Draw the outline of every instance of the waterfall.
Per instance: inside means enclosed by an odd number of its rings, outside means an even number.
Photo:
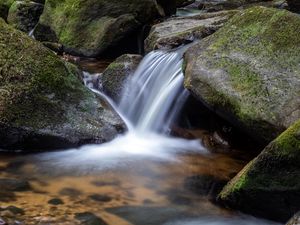
[[[188,92],[183,87],[182,58],[183,50],[168,53],[161,51],[155,51],[148,54],[142,61],[134,74],[130,76],[125,86],[120,103],[118,107],[119,112],[127,118],[131,122],[133,127],[139,132],[146,132],[165,133],[168,131],[169,127],[177,115],[188,96]]]

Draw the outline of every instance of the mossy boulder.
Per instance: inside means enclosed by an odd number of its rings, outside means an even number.
[[[289,128],[267,146],[258,157],[252,161],[232,180],[223,189],[219,196],[219,201],[230,207],[238,209],[251,214],[285,222],[295,213],[300,210],[300,124],[299,120]]]
[[[212,35],[204,39],[198,44],[189,49],[185,56],[185,87],[213,110],[229,121],[247,132],[258,141],[267,144],[297,120],[300,116],[300,53],[300,16],[288,11],[262,7],[253,7],[235,15],[225,26]]]
[[[187,17],[177,17],[169,19],[161,23],[154,25],[145,41],[145,51],[149,52],[156,49],[160,49],[169,50],[180,46],[203,38],[210,35],[223,26],[226,21],[234,15],[238,11],[221,11],[223,12],[211,13],[205,13],[200,15]]]
[[[47,0],[45,4],[44,10],[34,34],[37,40],[44,41],[57,42],[63,44],[66,52],[77,55],[81,55],[91,57],[101,55],[109,49],[125,41],[129,45],[135,38],[125,39],[134,33],[145,24],[150,22],[159,17],[164,13],[159,10],[156,0],[103,0]]]
[[[139,64],[142,59],[142,56],[140,55],[125,54],[117,58],[114,62],[110,64],[106,70],[103,73],[100,80],[101,83],[103,88],[103,91],[109,96],[116,102],[120,100],[124,86],[126,83],[126,79],[128,79],[128,77],[134,73]]]
[[[29,32],[33,29],[38,22],[39,18],[43,11],[43,4],[25,0],[27,1],[15,1],[10,8],[9,11],[7,20],[9,24],[13,25],[15,28],[28,33]]]
[[[86,143],[99,143],[110,140],[120,132],[124,127],[123,123],[119,117],[111,110],[103,100],[98,97],[83,85],[78,76],[78,70],[73,64],[66,63],[59,58],[51,51],[46,48],[41,44],[33,40],[23,33],[6,24],[3,20],[0,20],[0,27],[1,31],[0,36],[0,148],[4,149],[33,150],[53,149],[77,146]]]

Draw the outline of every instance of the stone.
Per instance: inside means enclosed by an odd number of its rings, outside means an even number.
[[[116,102],[118,102],[120,99],[123,93],[124,85],[126,84],[126,80],[134,73],[142,59],[142,55],[137,55],[127,54],[119,57],[112,63],[109,65],[103,73],[100,80],[104,92]]]
[[[0,148],[11,150],[49,150],[62,148],[75,147],[87,143],[100,143],[111,140],[117,135],[126,129],[122,120],[100,96],[96,95],[83,85],[80,79],[80,71],[72,64],[63,61],[51,51],[46,48],[40,43],[32,39],[25,34],[13,28],[0,19],[0,124],[1,128],[0,133]]]
[[[112,1],[100,0],[96,1],[92,0],[48,0],[45,4],[43,13],[41,17],[38,25],[35,30],[34,35],[37,40],[59,43],[63,45],[66,52],[71,54],[92,57],[103,54],[113,47],[124,41],[123,46],[120,46],[114,50],[116,51],[137,41],[132,38],[126,39],[131,35],[137,32],[141,27],[157,18],[161,17],[164,12],[162,7],[160,11],[156,0],[110,0]]]
[[[165,50],[170,50],[179,46],[193,42],[193,41],[201,39],[210,35],[223,26],[225,22],[233,16],[237,11],[224,11],[226,12],[214,13],[207,13],[199,15],[187,17],[177,17],[169,19],[161,23],[154,25],[145,41],[145,51],[148,52],[158,49]]]
[[[76,213],[75,215],[75,219],[80,221],[82,223],[80,224],[87,225],[107,225],[107,223],[99,217],[98,217],[92,213],[88,212],[85,212],[81,213]]]
[[[9,10],[7,19],[8,23],[15,27],[15,28],[27,33],[34,29],[39,20],[39,18],[43,11],[43,4],[30,1],[15,1],[12,5]]]
[[[297,120],[300,116],[300,98],[295,96],[300,96],[300,53],[300,16],[285,10],[261,7],[253,7],[237,14],[223,27],[213,34],[192,47],[186,52],[184,65],[185,71],[185,87],[191,91],[196,97],[211,109],[237,127],[246,132],[257,141],[266,145]]]
[[[219,202],[229,207],[257,216],[285,222],[296,213],[300,210],[300,167],[299,163],[300,157],[300,119],[272,142],[253,160],[235,177],[224,187],[218,198]]]

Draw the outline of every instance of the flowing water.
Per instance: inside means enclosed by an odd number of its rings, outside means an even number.
[[[20,157],[9,155],[2,155],[0,163],[0,178],[21,178],[30,182],[31,189],[23,192],[4,193],[0,192],[0,217],[21,221],[25,224],[88,224],[81,221],[97,217],[95,224],[126,225],[130,224],[141,225],[202,225],[277,224],[272,222],[255,218],[220,208],[210,201],[213,197],[214,187],[227,181],[243,167],[248,159],[241,157],[241,154],[229,154],[211,153],[203,147],[200,140],[187,140],[168,136],[170,126],[176,119],[188,94],[182,87],[183,75],[181,71],[183,48],[173,52],[152,52],[146,56],[134,74],[128,78],[122,98],[118,103],[114,103],[107,97],[94,89],[93,82],[85,81],[95,92],[104,96],[126,121],[129,131],[109,143],[98,145],[87,145],[77,149],[71,149],[63,151],[29,155]],[[25,211],[14,216],[8,215],[7,210],[1,210],[12,205],[21,208]],[[85,73],[86,78],[91,78],[91,74]]]

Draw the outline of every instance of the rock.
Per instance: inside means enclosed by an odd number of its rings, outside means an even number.
[[[179,207],[160,207],[140,206],[123,206],[119,207],[109,208],[105,210],[108,212],[124,219],[131,224],[138,225],[152,225],[167,224],[171,224],[177,219],[181,219],[185,218],[192,217],[192,213],[183,210]]]
[[[65,203],[59,198],[52,198],[54,199],[50,199],[48,202],[48,204],[55,205],[61,205]]]
[[[189,5],[195,2],[195,0],[176,0],[176,4],[177,8],[184,7]]]
[[[93,213],[88,212],[85,212],[81,213],[76,213],[75,215],[75,219],[80,221],[81,223],[79,224],[88,225],[107,225],[107,223],[100,218],[93,214]]]
[[[300,223],[300,212],[297,213],[288,221],[286,225],[299,225]]]
[[[0,181],[0,190],[3,191],[15,191],[19,192],[23,191],[27,191],[31,189],[28,181],[19,179],[13,179],[5,178],[1,178]]]
[[[291,11],[298,12],[299,14],[300,10],[300,1],[298,0],[287,0],[288,4],[289,7]]]
[[[185,55],[185,87],[191,91],[194,95],[221,116],[249,134],[258,141],[266,144],[271,141],[300,117],[300,98],[294,96],[300,96],[300,53],[300,17],[288,11],[262,7],[255,7],[246,10],[236,15],[222,28],[212,35],[206,38],[188,50]]]
[[[72,188],[64,188],[60,190],[59,194],[62,195],[72,197],[77,197],[83,193],[79,190]]]
[[[113,139],[116,135],[124,129],[125,125],[112,109],[99,97],[86,88],[78,78],[79,74],[77,69],[74,65],[64,62],[52,52],[39,43],[33,40],[23,33],[14,29],[8,25],[2,20],[0,20],[0,110],[0,148],[7,149],[35,150],[52,149],[72,147],[87,143],[99,143]]]
[[[13,25],[15,28],[27,33],[28,33],[35,27],[39,20],[39,18],[43,11],[43,4],[30,1],[15,1],[10,8],[9,11],[7,20],[9,24]]]
[[[172,18],[165,21],[157,24],[153,26],[151,30],[149,35],[145,41],[145,51],[149,52],[156,49],[160,49],[169,50],[177,47],[194,41],[194,40],[201,39],[213,33],[221,27],[223,26],[226,21],[234,15],[238,11],[224,11],[226,12],[214,13],[208,13],[195,16],[188,17],[184,17]]]
[[[108,202],[112,201],[112,198],[110,196],[106,195],[96,194],[92,194],[94,195],[90,195],[89,198],[93,199],[94,201],[103,202]]]
[[[274,7],[280,7],[281,4],[284,4],[284,1],[273,0],[201,0],[200,3],[199,8],[206,11],[211,12],[226,10],[239,9],[243,9],[251,7],[261,5],[259,6]]]
[[[25,213],[26,212],[22,209],[14,206],[7,206],[9,207],[1,208],[0,207],[0,212],[3,211],[9,211],[15,215],[24,215]]]
[[[132,38],[126,39],[145,24],[161,16],[162,12],[160,14],[156,0],[122,0],[124,1],[114,0],[109,1],[103,0],[96,1],[90,0],[85,1],[77,0],[66,0],[62,1],[52,0],[48,0],[45,4],[44,11],[41,17],[38,25],[34,33],[36,39],[42,41],[57,42],[63,44],[66,52],[72,54],[93,57],[105,53],[105,51],[117,45],[123,40],[128,44],[137,41]],[[122,49],[115,49],[120,51]]]
[[[226,180],[222,180],[215,177],[211,175],[195,175],[197,176],[192,176],[185,179],[184,184],[185,188],[194,192],[200,195],[215,197],[220,192],[227,182]]]
[[[167,16],[169,16],[173,14],[176,14],[177,2],[178,1],[172,0],[157,0],[157,2],[164,10],[164,14]]]
[[[121,56],[108,66],[106,70],[103,72],[102,77],[100,80],[101,84],[102,82],[103,91],[116,102],[118,102],[119,101],[122,94],[122,90],[124,89],[124,85],[127,78],[134,73],[139,64],[142,59],[142,55],[135,55],[127,54]]]
[[[252,161],[235,177],[226,185],[220,194],[218,200],[229,207],[238,209],[250,214],[284,222],[288,220],[295,213],[300,210],[300,167],[299,163],[300,159],[300,120],[299,120],[289,128],[267,146],[258,157]]]

